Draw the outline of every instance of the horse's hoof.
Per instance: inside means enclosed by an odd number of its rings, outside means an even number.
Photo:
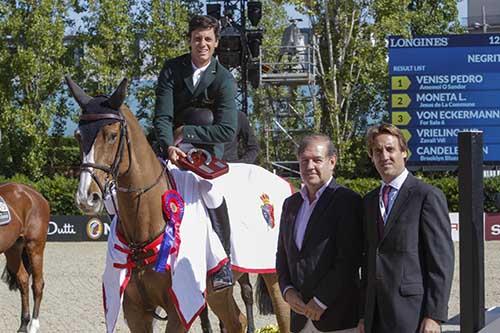
[[[32,319],[28,325],[28,333],[36,333],[38,332],[40,327],[39,320],[37,319]]]
[[[21,326],[18,330],[17,332],[20,333],[25,333],[29,332],[27,330],[27,325],[21,325]]]

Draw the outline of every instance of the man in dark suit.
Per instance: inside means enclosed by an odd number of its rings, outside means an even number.
[[[189,23],[190,53],[166,61],[158,79],[156,94],[155,114],[153,120],[154,131],[157,139],[162,157],[177,165],[179,157],[186,157],[186,152],[179,145],[202,148],[220,158],[223,156],[223,144],[232,140],[235,134],[237,125],[236,96],[236,84],[232,74],[219,63],[213,56],[215,49],[218,45],[220,28],[217,20],[209,16],[194,16]],[[231,249],[230,238],[230,228],[226,204],[221,193],[212,186],[201,194],[207,207],[213,229],[218,235],[229,259]],[[216,291],[233,285],[229,261],[213,277],[213,287]]]
[[[323,135],[313,135],[304,137],[299,146],[298,155],[301,178],[304,185],[300,191],[287,198],[283,205],[279,235],[276,266],[281,290],[285,300],[291,306],[291,332],[356,332],[356,325],[358,321],[360,282],[359,269],[361,265],[362,249],[362,199],[358,194],[336,183],[333,172],[336,162],[336,150],[329,138]]]
[[[367,247],[366,256],[367,267],[363,269],[363,295],[366,300],[364,316],[364,332],[384,333],[441,332],[440,323],[447,320],[448,304],[454,268],[454,252],[446,198],[440,190],[421,181],[408,172],[404,165],[408,156],[407,144],[400,130],[393,125],[381,124],[368,130],[367,141],[369,155],[382,179],[382,186],[367,194],[364,200],[364,223]],[[359,327],[363,329],[363,319]]]
[[[252,164],[256,161],[259,151],[259,145],[253,129],[251,127],[248,119],[244,112],[238,110],[236,137],[229,143],[224,144],[224,152],[223,159],[232,163],[245,163]]]

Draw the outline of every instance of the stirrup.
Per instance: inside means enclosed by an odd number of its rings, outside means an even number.
[[[233,276],[232,272],[229,267],[229,263],[225,263],[212,277],[212,286],[214,291],[221,291],[234,285]]]

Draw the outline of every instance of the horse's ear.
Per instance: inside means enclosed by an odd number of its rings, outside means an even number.
[[[119,85],[107,102],[110,107],[115,110],[118,110],[119,108],[123,103],[126,97],[128,80],[124,78]]]
[[[85,93],[82,88],[79,87],[69,76],[65,76],[65,79],[68,86],[74,98],[80,106],[80,107],[84,107],[92,98]]]

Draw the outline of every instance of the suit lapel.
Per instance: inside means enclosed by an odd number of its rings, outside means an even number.
[[[213,57],[210,64],[207,68],[203,73],[195,89],[194,88],[193,96],[196,97],[201,93],[215,80],[216,74],[216,61]]]
[[[415,181],[414,177],[410,174],[408,174],[407,178],[400,189],[386,222],[384,229],[384,237],[387,235],[392,227],[396,222],[399,216],[405,208],[409,199],[410,199],[413,188]]]
[[[366,214],[367,226],[367,232],[372,232],[374,237],[378,242],[379,237],[378,232],[378,220],[380,217],[379,199],[380,187],[370,193],[368,199],[368,205]],[[370,220],[367,218],[370,217]]]
[[[296,245],[295,240],[294,234],[296,223],[298,213],[303,203],[303,200],[300,194],[301,193],[297,193],[292,196],[289,206],[289,221],[291,221],[291,225],[289,229],[289,246],[295,248],[296,252],[298,249]]]
[[[314,234],[314,230],[317,226],[321,220],[322,215],[327,211],[327,207],[332,203],[333,197],[338,186],[333,178],[328,187],[324,191],[320,197],[313,211],[309,220],[305,231],[304,238],[302,244],[301,250],[305,248],[308,240]]]

